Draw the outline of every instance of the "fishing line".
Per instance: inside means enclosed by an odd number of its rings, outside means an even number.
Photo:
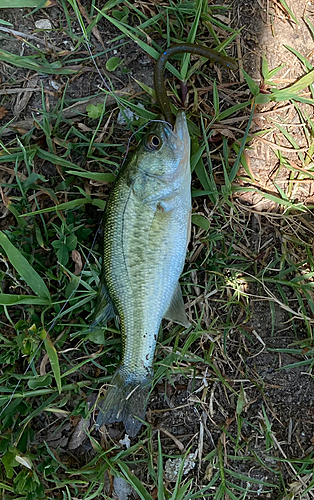
[[[127,109],[127,106],[122,103],[119,99],[119,98],[115,93],[114,89],[112,89],[104,78],[95,60],[95,57],[90,48],[90,46],[88,38],[86,34],[85,26],[82,24],[80,16],[77,16],[78,21],[84,38],[85,39],[85,43],[96,70],[106,88],[114,97],[119,105],[126,109]]]

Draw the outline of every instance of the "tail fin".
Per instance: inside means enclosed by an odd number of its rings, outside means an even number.
[[[118,422],[122,421],[125,427],[127,434],[133,437],[138,433],[142,425],[138,418],[143,420],[145,416],[148,397],[152,380],[151,375],[140,377],[127,371],[123,364],[115,373],[103,400],[99,405],[100,410],[98,415],[96,424],[100,426],[103,424]]]

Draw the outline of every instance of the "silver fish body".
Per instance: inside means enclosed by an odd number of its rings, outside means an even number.
[[[159,327],[163,318],[171,319],[186,326],[190,325],[185,315],[180,287],[178,283],[184,264],[190,231],[191,197],[190,142],[185,113],[179,110],[174,130],[165,122],[154,124],[131,159],[122,168],[108,201],[104,218],[103,303],[100,308],[99,315],[106,319],[112,315],[111,302],[119,317],[123,344],[123,355],[121,363],[113,378],[111,387],[107,391],[97,419],[98,425],[122,420],[129,435],[135,435],[141,427],[140,419],[144,419],[149,388],[153,373],[153,361]]]

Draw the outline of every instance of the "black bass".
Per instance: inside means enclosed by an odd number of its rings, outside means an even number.
[[[237,66],[234,60],[206,47],[188,43],[171,47],[161,54],[156,64],[154,76],[156,98],[167,122],[161,122],[153,125],[129,162],[123,166],[108,201],[104,218],[104,254],[101,299],[97,310],[95,323],[103,323],[117,314],[120,318],[123,347],[122,361],[116,372],[101,404],[97,420],[98,425],[122,421],[129,436],[136,435],[145,416],[147,401],[153,374],[153,360],[159,327],[163,318],[170,319],[188,328],[189,324],[185,314],[183,300],[178,280],[183,268],[190,231],[191,209],[190,139],[184,111],[179,111],[172,130],[173,117],[164,82],[164,68],[169,58],[180,53],[198,54],[235,70]]]
[[[174,128],[165,122],[154,123],[131,159],[122,167],[107,203],[104,218],[104,254],[102,278],[103,282],[102,301],[99,307],[98,322],[108,320],[115,312],[119,315],[123,346],[122,362],[114,375],[101,406],[97,421],[99,425],[123,420],[127,434],[134,437],[142,425],[138,418],[144,419],[153,372],[153,361],[159,328],[163,318],[175,321],[187,327],[189,323],[186,317],[180,286],[178,282],[184,264],[190,232],[191,199],[190,142],[185,113],[179,110]]]

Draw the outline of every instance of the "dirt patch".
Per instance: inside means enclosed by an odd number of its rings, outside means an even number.
[[[239,2],[234,10],[237,26],[243,28],[240,47],[240,53],[243,60],[244,69],[249,72],[259,86],[265,85],[262,68],[265,55],[270,69],[282,66],[272,82],[280,88],[288,86],[303,76],[305,71],[304,60],[300,60],[294,52],[301,54],[311,64],[313,60],[313,40],[311,30],[311,24],[313,17],[313,7],[311,3],[304,1],[293,2],[291,6],[293,18],[280,2],[264,2],[260,3],[254,2]],[[306,135],[307,123],[306,117],[312,115],[312,107],[302,103],[299,104],[299,111],[291,104],[282,106],[278,104],[257,105],[257,111],[261,114],[253,120],[251,132],[256,132],[264,129],[267,133],[255,138],[246,152],[250,170],[255,181],[256,186],[276,195],[281,189],[290,193],[290,199],[308,203],[312,203],[313,193],[313,181],[305,177],[299,181],[293,173],[293,167],[302,168],[302,163],[295,149],[297,148],[305,154],[308,147],[308,139]],[[248,202],[259,211],[273,209],[276,205],[259,194],[246,193],[240,196],[241,201]],[[288,161],[290,168],[278,159],[278,148]],[[296,141],[293,147],[291,141]],[[267,81],[265,91],[267,93]]]

